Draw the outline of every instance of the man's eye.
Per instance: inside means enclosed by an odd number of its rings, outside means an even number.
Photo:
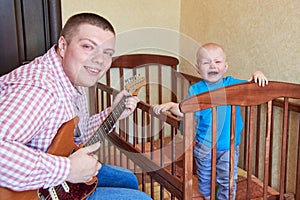
[[[111,51],[104,51],[104,54],[110,57],[114,56],[113,55],[113,52]]]
[[[86,49],[92,50],[92,46],[90,45],[84,45],[82,46]]]

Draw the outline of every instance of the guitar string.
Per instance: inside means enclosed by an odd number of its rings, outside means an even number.
[[[116,107],[112,112],[106,119],[102,124],[96,131],[95,133],[89,140],[86,144],[85,146],[88,146],[95,143],[102,140],[99,137],[107,135],[118,119],[125,109],[125,101],[127,97],[123,97],[119,104]]]
[[[99,141],[100,138],[98,138],[98,136],[100,137],[99,132],[102,135],[100,136],[104,136],[105,133],[109,133],[110,130],[113,126],[117,119],[116,116],[114,116],[116,112],[115,111],[108,117],[107,118],[103,123],[103,127],[102,125],[96,132],[92,138],[86,143],[89,145]],[[123,106],[120,104],[124,104],[124,98],[122,102],[123,103],[118,104],[115,110],[120,110],[120,106],[121,107]],[[107,122],[111,123],[109,122],[113,121],[113,123],[112,124],[108,124]]]

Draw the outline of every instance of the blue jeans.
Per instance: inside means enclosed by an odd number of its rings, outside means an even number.
[[[197,167],[198,182],[198,186],[199,190],[204,197],[210,197],[211,177],[211,149],[201,143],[197,142],[194,148],[194,156]],[[229,182],[230,176],[229,178],[230,160],[230,150],[217,150],[216,161],[216,182],[218,183],[217,198],[220,200],[224,200],[229,199]],[[239,152],[239,146],[236,146],[234,152],[234,198],[235,200],[236,188],[236,182],[238,174],[238,170],[237,168]]]
[[[136,176],[130,170],[123,168],[115,166],[105,165],[103,164],[97,176],[98,180],[98,184],[96,189],[86,200],[105,200],[109,199],[116,200],[114,199],[121,200],[137,200],[135,199],[144,200],[152,200],[147,194],[142,192],[138,190],[138,182]]]

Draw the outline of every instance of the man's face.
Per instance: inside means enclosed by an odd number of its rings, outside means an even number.
[[[197,62],[196,67],[199,73],[203,79],[210,83],[214,83],[217,82],[223,77],[227,70],[228,66],[225,56],[224,52],[219,48],[206,48],[208,49],[203,49]]]
[[[83,24],[78,27],[77,31],[68,43],[64,37],[60,37],[58,44],[58,51],[62,58],[62,65],[65,72],[69,78],[72,83],[76,86],[80,86],[89,87],[94,85],[107,71],[110,67],[112,62],[112,55],[114,54],[115,42],[115,35],[110,31],[88,24]]]

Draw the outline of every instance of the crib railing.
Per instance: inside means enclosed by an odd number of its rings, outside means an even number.
[[[151,109],[151,105],[171,101],[179,102],[184,99],[188,86],[200,79],[190,75],[182,74],[176,71],[178,60],[169,56],[140,54],[138,55],[122,56],[114,60],[112,68],[104,80],[95,87],[90,89],[90,96],[91,114],[98,112],[111,105],[113,96],[124,87],[124,80],[128,77],[138,73],[146,77],[147,86],[138,95],[141,100],[135,112],[128,118],[119,122],[102,146],[99,155],[102,162],[129,168],[136,173],[140,184],[140,189],[148,193],[154,199],[191,199],[198,196],[193,162],[193,134],[183,134],[188,130],[194,130],[193,113],[198,109],[208,106],[210,102],[206,101],[202,102],[202,98],[195,98],[181,102],[181,108],[185,113],[184,128],[179,127],[180,119],[167,113],[155,115]],[[237,88],[239,92],[235,92],[236,89],[226,90],[226,95],[229,99],[227,103],[240,103],[245,124],[242,136],[242,142],[240,149],[239,167],[243,170],[243,194],[236,193],[239,199],[247,199],[256,198],[254,189],[258,191],[257,186],[252,184],[254,179],[259,185],[261,198],[267,199],[272,197],[282,199],[290,192],[296,199],[300,199],[300,163],[299,159],[300,105],[296,102],[291,102],[289,96],[292,92],[295,98],[299,98],[299,85],[292,85],[294,92],[290,91],[285,83],[277,83],[275,88],[272,83],[263,89],[263,94],[253,90],[254,85],[249,84],[251,88]],[[276,88],[276,92],[285,91],[286,98],[270,100],[266,103],[259,101],[260,105],[252,105],[251,101],[256,102],[263,97],[267,97]],[[216,183],[212,181],[212,195],[214,192]],[[275,119],[269,123],[267,119]],[[275,190],[270,190],[271,186]]]
[[[108,135],[100,150],[99,155],[101,162],[125,167],[135,172],[139,178],[141,190],[145,191],[150,194],[153,198],[165,199],[168,195],[179,199],[183,199],[182,189],[183,187],[183,182],[178,171],[183,171],[178,167],[176,165],[176,160],[184,153],[180,151],[182,145],[181,141],[182,137],[178,137],[178,121],[175,117],[169,116],[162,119],[159,115],[156,120],[153,114],[151,116],[151,106],[144,102],[140,102],[137,107],[136,111],[129,117],[121,121],[117,124],[116,128],[112,133]],[[97,87],[100,91],[101,101],[109,104],[108,100],[113,98],[106,98],[117,91],[101,83],[99,83]],[[160,193],[154,192],[155,186],[159,186]],[[164,124],[167,120],[169,131],[164,130],[168,128]],[[168,194],[163,194],[164,190]],[[105,95],[105,99],[101,98]],[[166,136],[166,133],[171,135]],[[174,139],[171,142],[170,138]],[[109,94],[103,94],[107,92]],[[160,131],[158,127],[161,127]]]
[[[151,110],[151,104],[163,103],[163,96],[168,96],[167,101],[178,101],[176,94],[178,89],[178,85],[189,84],[188,82],[183,80],[177,83],[177,80],[185,78],[177,72],[178,59],[172,57],[160,55],[139,54],[122,56],[114,59],[112,66],[102,83],[98,83],[96,87],[90,89],[90,110],[92,114],[110,106],[114,95],[124,87],[124,80],[136,74],[139,74],[145,77],[147,84],[145,88],[141,89],[139,96],[142,101],[138,105],[136,111],[128,118],[120,121],[117,125],[115,130],[110,134],[102,146],[99,155],[102,162],[126,167],[134,171],[138,176],[140,183],[140,189],[147,192],[155,199],[184,199],[183,191],[182,170],[181,166],[177,166],[177,160],[182,160],[183,150],[182,135],[178,133],[178,128],[179,120],[173,116],[156,116]]]
[[[244,163],[242,167],[247,171],[246,178],[247,181],[245,195],[242,199],[251,199],[251,194],[256,193],[251,186],[254,176],[262,181],[262,195],[263,199],[267,199],[273,196],[278,196],[279,199],[283,199],[286,194],[295,194],[296,199],[299,199],[299,180],[295,177],[300,173],[297,161],[293,163],[288,157],[292,157],[291,153],[295,153],[298,159],[299,153],[299,106],[290,102],[291,99],[300,99],[300,84],[295,84],[271,81],[267,87],[263,88],[254,83],[248,83],[231,86],[221,89],[198,95],[185,100],[180,104],[181,110],[185,113],[184,122],[184,133],[189,133],[193,125],[194,112],[206,109],[212,109],[213,116],[212,117],[213,124],[212,137],[212,143],[216,145],[216,132],[217,106],[226,105],[231,105],[231,122],[230,145],[230,152],[232,156],[234,150],[234,135],[236,115],[236,106],[240,106],[244,108],[245,123],[244,134]],[[216,178],[216,147],[213,145],[212,153],[212,181]],[[233,191],[233,157],[231,156],[230,169],[230,194],[232,197]],[[269,186],[277,189],[279,195],[269,195],[268,190]],[[211,181],[211,195],[214,196],[216,183]],[[278,98],[283,98],[283,104],[278,102]],[[274,107],[279,105],[283,106],[278,109]],[[253,175],[253,164],[255,167],[255,172]],[[290,113],[296,111],[295,116]],[[291,144],[295,140],[298,142]],[[255,155],[252,154],[255,150]]]

